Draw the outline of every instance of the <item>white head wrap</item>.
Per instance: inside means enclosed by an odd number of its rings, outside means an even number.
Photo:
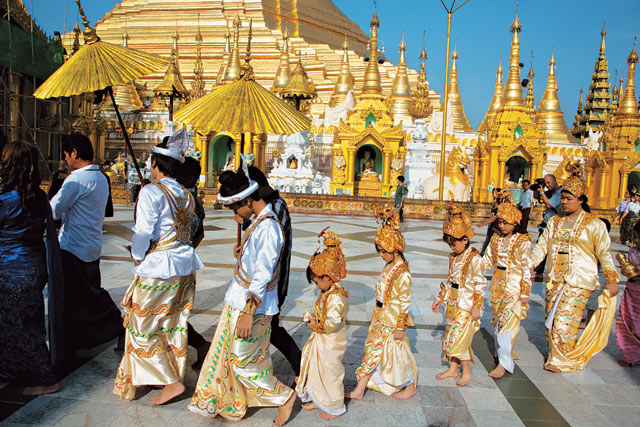
[[[184,155],[185,151],[189,148],[189,142],[186,127],[183,127],[176,133],[170,137],[167,144],[167,148],[155,147],[152,149],[152,153],[160,154],[177,160],[182,164],[185,160]]]
[[[242,170],[249,182],[249,187],[243,190],[236,194],[225,197],[219,194],[217,199],[220,204],[227,206],[241,201],[245,199],[255,192],[259,187],[258,183],[252,180],[249,175],[247,165],[245,161],[241,159]]]

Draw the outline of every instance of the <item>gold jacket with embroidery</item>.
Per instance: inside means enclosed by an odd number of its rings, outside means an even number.
[[[504,291],[507,294],[518,298],[522,295],[529,296],[531,287],[531,253],[532,247],[530,234],[525,234],[518,233],[509,237],[511,241],[507,257],[500,257],[498,250],[500,245],[505,238],[495,233],[482,259],[485,270],[498,269],[498,267],[507,267],[505,272],[507,284]],[[496,274],[494,270],[494,278]]]
[[[469,247],[461,254],[456,256],[453,253],[449,255],[449,274],[447,283],[442,283],[440,292],[437,297],[437,300],[446,301],[447,295],[451,293],[452,285],[457,283],[458,289],[456,302],[458,307],[469,312],[474,307],[479,308],[482,313],[484,306],[484,289],[487,283],[484,277],[484,266],[483,261],[476,249]],[[455,273],[453,273],[453,267],[455,262],[461,264],[461,268]]]
[[[582,211],[573,227],[569,244],[569,272],[563,277],[567,284],[579,288],[592,290],[598,288],[598,262],[600,262],[607,283],[616,283],[620,280],[610,252],[611,241],[605,225],[596,215]],[[556,214],[548,223],[546,228],[532,252],[532,265],[536,267],[548,254],[547,267],[547,272],[554,272],[559,243],[558,233],[562,227],[564,218]]]
[[[399,329],[404,329],[408,326],[413,326],[414,324],[409,312],[412,293],[411,289],[412,283],[412,279],[409,269],[408,262],[405,261],[394,268],[390,271],[383,289],[383,307],[378,309],[378,317],[385,325]]]
[[[344,323],[346,318],[348,291],[341,287],[339,283],[334,283],[330,289],[325,292],[321,293],[316,302],[313,309],[313,314],[317,321],[311,328],[314,332],[324,334],[332,333],[339,329]]]

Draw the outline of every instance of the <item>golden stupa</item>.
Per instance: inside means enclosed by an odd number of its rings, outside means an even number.
[[[503,85],[502,81],[503,71],[502,65],[500,61],[496,74],[496,80],[495,84],[494,93],[490,104],[488,110],[483,119],[477,130],[478,133],[482,133],[486,132],[487,128],[491,125],[494,118],[497,110],[501,103],[503,95]]]
[[[555,74],[555,68],[556,62],[553,52],[549,64],[549,71],[545,91],[539,103],[535,121],[539,130],[546,138],[548,142],[559,142],[566,143],[573,142],[565,122],[563,114],[560,107],[560,103],[557,92],[558,92],[557,82]]]
[[[308,76],[315,85],[319,100],[311,105],[313,116],[321,116],[336,86],[344,56],[343,44],[346,36],[348,43],[349,72],[353,75],[357,88],[362,88],[366,66],[370,65],[362,59],[367,53],[368,36],[329,0],[302,0],[292,1],[270,0],[226,0],[222,2],[180,2],[173,0],[123,0],[94,25],[102,40],[119,43],[126,26],[130,36],[129,47],[164,56],[171,51],[172,35],[177,30],[181,35],[179,66],[181,70],[194,70],[197,59],[197,46],[198,16],[200,16],[200,31],[203,39],[201,58],[203,69],[203,81],[207,87],[214,88],[226,54],[229,62],[224,73],[224,81],[230,82],[239,71],[240,60],[231,56],[232,46],[238,52],[237,40],[227,43],[228,23],[235,20],[237,24],[247,28],[249,19],[253,20],[253,41],[254,71],[258,82],[269,89],[272,85],[282,56],[281,41],[286,28],[289,33],[289,46],[292,51],[301,53]],[[379,86],[386,95],[391,92],[397,67],[386,61],[378,66],[380,75]],[[139,79],[139,84],[154,88],[162,81],[163,73],[155,73]],[[414,70],[406,70],[412,87],[416,84],[418,73]],[[184,82],[190,88],[194,75],[184,73]],[[62,37],[71,42],[73,37]]]
[[[406,60],[406,45],[403,30],[399,51],[400,54],[396,74],[389,99],[390,109],[393,113],[395,123],[402,121],[406,124],[411,124],[411,116],[409,112],[409,106],[411,101],[412,93],[410,83],[408,78]]]
[[[338,104],[344,101],[348,93],[354,89],[354,77],[350,70],[349,55],[349,47],[346,32],[343,47],[343,52],[340,69],[340,73],[336,82],[334,90],[330,97],[329,106],[334,107]]]
[[[452,62],[450,74],[449,78],[448,93],[450,103],[451,113],[453,120],[453,128],[455,132],[473,132],[474,130],[469,124],[468,120],[467,120],[458,85],[458,72],[457,61],[459,57],[457,50],[457,46],[454,46],[454,50],[451,58]]]

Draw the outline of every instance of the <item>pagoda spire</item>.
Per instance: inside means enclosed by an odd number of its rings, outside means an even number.
[[[553,52],[549,64],[549,71],[545,90],[543,96],[540,101],[536,115],[536,123],[540,132],[545,136],[547,140],[554,142],[570,142],[569,137],[569,132],[565,122],[563,114],[560,107],[560,102],[557,94],[558,90],[555,72],[556,61]]]
[[[452,62],[449,79],[448,90],[448,101],[450,102],[451,110],[450,114],[453,118],[453,127],[454,131],[467,132],[472,132],[473,130],[466,117],[459,90],[458,81],[458,74],[457,61],[459,57],[457,50],[457,44],[454,44],[454,50],[451,58]]]
[[[500,107],[503,95],[503,83],[502,85],[503,77],[503,70],[502,65],[500,61],[496,74],[496,81],[495,85],[494,92],[490,105],[487,112],[484,117],[477,131],[480,133],[485,132],[490,125],[494,118],[499,107]]]
[[[229,66],[231,47],[230,42],[231,34],[227,25],[226,32],[224,39],[225,39],[223,51],[222,61],[218,72],[216,78],[216,85],[219,85],[223,84],[224,79],[226,71]]]
[[[572,125],[571,132],[572,135],[579,135],[583,132],[580,128],[580,124],[582,120],[583,116],[583,87],[580,90],[580,95],[579,99],[578,108]]]
[[[374,13],[370,22],[371,33],[369,61],[367,63],[364,76],[364,81],[361,94],[362,98],[382,99],[382,95],[381,78],[378,66],[378,50],[377,46],[378,40],[378,29],[380,25],[380,21],[377,15],[377,6],[374,6]]]
[[[535,120],[536,111],[535,104],[535,98],[534,93],[533,80],[535,76],[535,73],[533,69],[533,51],[532,53],[531,62],[529,71],[527,75],[528,81],[528,85],[525,100],[525,106],[527,107],[530,117]]]
[[[518,14],[516,10],[515,18],[510,28],[510,32],[513,33],[511,44],[509,68],[509,72],[504,90],[502,105],[509,106],[520,106],[524,105],[522,88],[520,80],[520,68],[519,64],[520,60],[520,43],[519,34],[522,30],[522,26],[519,22]]]
[[[425,62],[428,57],[425,48],[425,35],[423,32],[423,46],[419,56],[420,61],[420,65],[416,90],[413,92],[411,102],[409,106],[409,113],[416,119],[423,119],[431,115],[433,108],[430,104],[429,93],[429,83],[426,74],[426,66]]]
[[[202,59],[202,43],[203,39],[200,28],[200,21],[198,15],[198,28],[197,33],[195,38],[196,42],[196,61],[194,67],[194,78],[192,82],[191,89],[191,100],[197,99],[205,95],[204,70]]]
[[[113,87],[113,91],[114,97],[118,106],[121,111],[127,112],[144,110],[145,108],[137,91],[134,82],[130,81]],[[123,37],[123,46],[127,48],[130,37],[126,28]],[[115,111],[113,105],[110,101],[103,104],[105,109],[111,111]]]
[[[179,54],[178,45],[179,35],[177,29],[173,37],[173,42],[171,52],[170,62],[162,82],[154,90],[154,94],[158,97],[167,97],[170,99],[169,116],[169,120],[173,121],[173,103],[174,99],[186,98],[191,94],[186,88],[179,67]]]
[[[234,30],[233,41],[233,45],[231,53],[228,67],[225,71],[225,75],[223,79],[223,83],[228,83],[234,81],[240,77],[240,59],[239,36],[240,28],[242,24],[239,15],[237,15],[233,22]]]
[[[280,59],[280,63],[276,73],[275,79],[271,91],[277,93],[281,92],[288,84],[292,76],[289,59],[289,35],[287,27],[285,26],[282,39],[283,40],[282,45]]]
[[[620,102],[617,110],[616,115],[630,116],[636,118],[640,117],[638,113],[638,102],[635,96],[635,69],[639,59],[635,46],[636,42],[634,38],[634,46],[627,60],[628,66],[628,75],[624,93],[620,94]]]
[[[330,98],[330,107],[334,107],[344,100],[349,91],[353,90],[354,78],[350,70],[348,51],[349,47],[348,46],[347,35],[346,32],[343,44],[343,53],[341,62],[340,73],[336,82],[335,88]]]
[[[583,133],[581,135],[575,134],[573,135],[579,138],[585,136],[589,129],[597,130],[601,128],[608,118],[612,96],[610,92],[611,85],[608,80],[610,76],[608,70],[608,62],[605,55],[606,49],[605,37],[606,35],[606,30],[603,24],[603,28],[600,34],[601,38],[598,57],[595,65],[589,92],[586,96],[586,103],[584,107],[584,116],[581,123]]]
[[[406,50],[406,46],[403,29],[402,34],[402,38],[399,47],[399,53],[400,55],[397,67],[397,71],[391,91],[390,104],[390,110],[393,112],[395,121],[398,122],[403,118],[409,118],[409,106],[411,99],[411,89],[408,77],[407,70],[406,58],[405,54]]]

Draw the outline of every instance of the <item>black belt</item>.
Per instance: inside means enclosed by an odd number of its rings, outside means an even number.
[[[568,255],[570,253],[566,252],[558,252],[558,254]]]
[[[459,289],[459,284],[455,283],[451,283],[451,288],[455,289]]]
[[[497,266],[496,268],[500,270],[502,270],[506,271],[507,269],[507,267],[501,266]]]
[[[377,300],[376,301],[376,306],[379,308],[383,308],[383,303]]]

